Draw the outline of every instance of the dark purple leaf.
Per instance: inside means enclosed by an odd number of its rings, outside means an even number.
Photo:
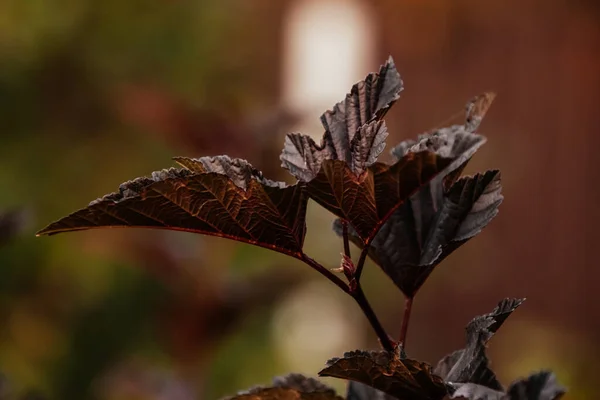
[[[429,364],[409,359],[400,359],[398,355],[385,351],[354,351],[346,353],[342,358],[335,358],[328,361],[326,368],[319,372],[319,376],[327,376],[350,380],[362,383],[399,399],[424,400],[433,400],[442,399],[447,393],[446,387],[442,379],[432,373]]]
[[[121,185],[118,192],[107,195],[92,202],[86,207],[52,224],[40,231],[38,235],[104,227],[138,227],[171,229],[224,237],[267,248],[297,257],[302,249],[305,232],[305,217],[307,196],[303,185],[286,186],[283,182],[274,182],[266,179],[246,161],[225,156],[196,159],[176,158],[185,169],[171,169],[154,172],[150,178],[138,178]]]
[[[238,395],[226,398],[228,400],[343,400],[343,398],[337,395],[335,390],[325,385],[319,381],[313,378],[306,377],[300,374],[291,374],[284,377],[278,377],[274,379],[272,387],[257,387],[244,392],[239,393]]]
[[[511,385],[506,393],[502,391],[491,389],[485,386],[472,383],[457,383],[449,385],[455,390],[449,398],[454,399],[483,400],[555,400],[561,398],[566,392],[565,388],[558,384],[555,375],[548,371],[544,371],[530,375],[528,378],[516,381]]]
[[[310,197],[322,206],[341,218],[347,220],[364,243],[369,243],[373,238],[379,229],[398,207],[416,191],[443,170],[452,160],[438,156],[434,153],[426,152],[410,153],[393,165],[389,166],[381,163],[377,163],[368,168],[365,172],[359,175],[354,174],[346,162],[339,160],[327,160],[323,162],[321,170],[317,176],[307,184]]]
[[[489,388],[485,386],[480,385],[471,383],[458,383],[451,386],[456,389],[453,394],[449,396],[452,399],[484,400],[509,400],[506,394],[502,391],[494,390]]]
[[[456,181],[472,156],[485,142],[485,137],[471,132],[476,126],[467,122],[482,117],[494,96],[484,93],[467,103],[467,113],[464,124],[439,129],[419,136],[419,141],[406,141],[392,149],[392,154],[399,159],[414,152],[429,151],[453,160],[438,175],[400,206],[381,229],[371,244],[369,255],[388,275],[408,297],[413,297],[437,264],[458,247],[481,231],[498,212],[498,207],[502,200],[499,171],[489,171],[482,175]],[[363,248],[363,242],[354,230],[349,229],[350,239],[359,247]],[[341,221],[334,222],[334,230],[341,236]]]
[[[402,157],[409,151],[419,151],[426,150],[434,151],[446,156],[449,154],[462,155],[462,157],[457,159],[455,166],[460,166],[470,159],[475,152],[485,143],[485,138],[475,133],[496,96],[495,93],[487,92],[474,97],[468,101],[465,107],[465,112],[464,119],[461,123],[439,128],[435,128],[425,133],[419,135],[417,140],[407,140],[392,148],[391,153],[398,159]]]
[[[485,93],[475,97],[467,103],[465,118],[463,123],[435,129],[419,135],[417,141],[409,140],[402,142],[391,150],[391,154],[397,159],[400,159],[410,152],[416,152],[426,150],[434,152],[445,157],[453,158],[454,160],[437,180],[431,182],[432,195],[434,200],[440,200],[444,189],[450,187],[458,177],[472,156],[486,141],[485,137],[474,132],[496,96],[492,93]],[[439,184],[443,180],[444,186]]]
[[[476,317],[467,325],[467,344],[465,348],[454,352],[440,360],[434,371],[449,383],[471,383],[485,386],[493,390],[502,391],[502,386],[489,366],[489,361],[485,352],[487,343],[512,312],[523,303],[524,299],[507,299],[501,301],[491,313]]]
[[[287,135],[281,156],[282,166],[298,179],[307,182],[314,178],[319,173],[323,160],[341,160],[347,162],[353,172],[359,175],[366,168],[374,163],[385,146],[385,139],[388,134],[385,125],[381,119],[396,100],[404,87],[391,56],[377,73],[371,73],[362,81],[354,85],[343,101],[335,105],[333,109],[324,113],[320,118],[325,130],[320,146],[316,144],[310,137],[296,133]]]
[[[559,384],[558,383],[554,374],[549,371],[542,371],[531,375],[525,379],[518,380],[512,383],[507,391],[509,395],[510,400],[555,400],[560,398],[566,393],[566,389]]]
[[[353,172],[358,175],[362,174],[366,169],[377,161],[377,157],[381,154],[385,146],[385,139],[388,137],[387,128],[384,121],[375,121],[362,126],[356,133],[351,143],[351,159],[350,166]]]
[[[498,207],[503,198],[501,194],[500,175],[499,171],[487,171],[486,173],[460,179],[443,196],[439,204],[433,205],[431,186],[426,186],[398,208],[381,228],[369,248],[369,255],[408,297],[412,297],[437,265],[453,251],[481,231],[498,212]],[[363,242],[354,231],[350,230],[350,239],[361,248]],[[341,221],[337,220],[334,224],[334,229],[338,235],[342,234]]]

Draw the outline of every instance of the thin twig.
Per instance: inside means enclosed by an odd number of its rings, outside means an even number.
[[[403,351],[406,346],[406,340],[409,323],[413,301],[413,297],[407,297],[405,301],[405,307],[404,311],[399,340],[400,346],[401,344]]]
[[[345,219],[340,222],[342,223],[343,237],[344,253],[347,257],[351,259],[350,247],[349,244],[348,223]]]
[[[394,344],[379,321],[374,311],[371,307],[359,283],[355,290],[352,294],[352,296],[361,308],[364,314],[369,321],[371,325],[378,337],[381,344],[385,350],[392,352],[396,349]]]
[[[357,282],[359,282],[366,259],[370,245],[368,244],[363,247],[358,262],[356,265],[356,269],[355,278]]]

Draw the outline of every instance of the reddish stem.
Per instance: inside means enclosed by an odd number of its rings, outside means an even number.
[[[356,266],[356,270],[355,277],[356,281],[360,281],[360,279],[364,265],[366,261],[366,256],[367,258],[369,248],[369,244],[368,244],[363,247],[358,262]]]
[[[349,244],[348,223],[346,220],[342,220],[343,239],[344,251],[345,255],[349,258],[351,258],[350,248]]]
[[[357,285],[351,289],[348,285],[330,271],[316,261],[303,253],[298,258],[323,275],[339,287],[346,293],[353,297],[358,304],[377,335],[381,344],[386,351],[394,352],[395,346],[379,321],[374,311],[370,305],[360,285],[357,280],[353,280]]]
[[[406,340],[409,323],[411,312],[414,297],[407,297],[405,301],[405,305],[403,317],[400,334],[399,341],[401,347],[402,345],[402,349],[405,350],[406,344]]]
[[[351,295],[360,306],[364,314],[369,321],[372,327],[376,333],[383,348],[389,352],[395,352],[395,346],[389,336],[384,329],[370,305],[359,283]]]

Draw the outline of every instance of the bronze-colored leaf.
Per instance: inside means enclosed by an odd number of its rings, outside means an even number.
[[[327,160],[323,162],[322,167],[318,175],[308,183],[309,196],[322,206],[341,218],[346,220],[351,224],[363,243],[369,243],[380,228],[398,207],[416,191],[446,167],[452,160],[427,151],[418,153],[410,153],[393,165],[389,166],[381,163],[375,163],[359,176],[353,172],[345,161],[335,160]]]
[[[321,120],[325,130],[321,144],[317,145],[310,137],[296,133],[287,135],[281,156],[282,166],[298,179],[307,182],[317,175],[324,160],[341,160],[347,162],[354,173],[359,174],[366,168],[374,163],[385,146],[385,139],[388,134],[384,124],[381,119],[394,102],[399,98],[403,85],[391,56],[377,73],[371,73],[362,81],[354,85],[344,100],[322,115]]]
[[[409,359],[400,359],[397,354],[390,353],[386,351],[355,351],[346,353],[342,358],[335,358],[328,361],[326,368],[319,372],[319,376],[330,376],[359,382],[372,387],[398,399],[425,400],[433,400],[442,399],[447,393],[446,386],[442,378],[433,374],[428,364]]]
[[[499,171],[488,171],[483,174],[462,178],[453,185],[449,191],[443,194],[440,200],[436,200],[431,185],[421,189],[395,211],[390,218],[382,227],[373,240],[369,250],[369,255],[404,293],[408,297],[413,297],[434,268],[448,255],[482,230],[498,212],[498,207],[502,200]],[[361,248],[363,243],[357,236],[356,231],[350,231],[350,239]],[[340,221],[335,221],[334,229],[338,235],[342,234]]]
[[[510,400],[556,400],[560,398],[566,393],[566,389],[558,383],[555,375],[549,371],[541,371],[531,375],[527,378],[518,380],[512,383],[508,389],[507,393],[508,393]]]
[[[493,390],[502,391],[502,386],[489,366],[489,361],[485,352],[487,343],[512,312],[522,304],[525,299],[511,299],[507,298],[498,303],[497,307],[490,313],[476,317],[469,323],[466,329],[467,333],[467,344],[465,348],[454,352],[440,360],[434,371],[448,382],[453,383],[471,383],[485,386]]]
[[[223,400],[343,400],[343,398],[337,395],[334,389],[327,386],[313,378],[306,377],[300,374],[291,374],[284,377],[274,378],[272,387],[257,387],[241,393],[235,396],[229,397]]]
[[[281,182],[273,182],[266,179],[246,161],[220,156],[197,159],[177,158],[178,162],[186,168],[155,171],[150,178],[138,178],[120,185],[119,192],[110,194],[91,202],[88,206],[52,224],[40,231],[38,235],[104,227],[139,227],[171,229],[224,237],[267,248],[297,257],[301,251],[306,230],[305,219],[307,196],[302,185],[287,186]]]

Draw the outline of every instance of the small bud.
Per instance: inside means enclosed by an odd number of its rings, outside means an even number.
[[[351,258],[346,255],[342,253],[341,267],[340,267],[344,273],[348,278],[353,277],[356,271],[356,268]]]

